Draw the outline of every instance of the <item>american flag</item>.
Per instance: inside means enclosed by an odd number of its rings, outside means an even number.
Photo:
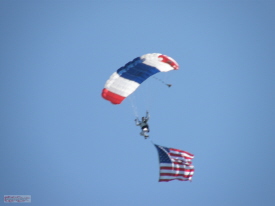
[[[191,181],[192,177],[194,173],[194,166],[193,166],[191,161],[194,157],[194,155],[188,152],[177,149],[160,146],[155,144],[155,146],[157,149],[159,157],[160,171],[159,183],[160,182],[166,182],[177,179],[177,180],[184,181]]]

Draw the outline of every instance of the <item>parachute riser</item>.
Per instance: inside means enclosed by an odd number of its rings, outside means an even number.
[[[154,76],[153,77],[154,79],[159,81],[169,87],[173,86],[171,85],[173,84],[169,84],[164,81],[161,79]]]

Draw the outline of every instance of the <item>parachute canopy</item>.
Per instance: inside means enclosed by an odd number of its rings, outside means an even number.
[[[136,58],[117,70],[117,71],[113,73],[107,81],[102,92],[102,97],[107,100],[114,104],[119,104],[127,97],[137,89],[141,83],[151,76],[159,72],[167,72],[173,70],[179,70],[179,65],[175,60],[168,56],[158,53],[150,53]]]

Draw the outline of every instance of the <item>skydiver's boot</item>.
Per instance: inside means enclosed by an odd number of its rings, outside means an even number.
[[[143,134],[145,135],[143,135],[146,140],[149,136],[147,133],[147,131],[143,131]]]
[[[140,132],[140,135],[143,136],[144,136],[145,140],[146,139],[150,136],[144,131]]]

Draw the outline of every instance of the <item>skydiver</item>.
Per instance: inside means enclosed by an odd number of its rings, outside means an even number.
[[[148,122],[150,115],[149,117],[149,113],[150,112],[146,111],[146,116],[144,117],[142,117],[142,121],[141,121],[137,118],[135,119],[136,125],[136,126],[140,126],[142,130],[140,133],[141,136],[144,136],[145,140],[146,139],[150,136],[147,134],[151,131],[149,131],[149,126],[147,122]]]

